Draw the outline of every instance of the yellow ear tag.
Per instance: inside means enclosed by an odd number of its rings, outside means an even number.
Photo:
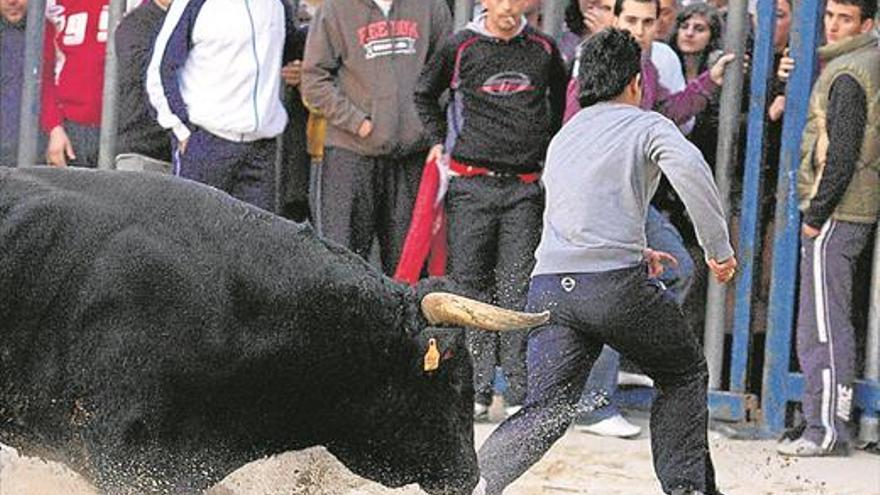
[[[440,360],[440,354],[438,349],[436,339],[430,338],[428,344],[428,348],[424,357],[424,371],[428,372],[437,370],[439,368]]]

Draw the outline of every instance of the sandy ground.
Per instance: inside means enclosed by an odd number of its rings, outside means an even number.
[[[726,495],[880,495],[880,456],[859,452],[849,458],[785,459],[774,454],[774,441],[734,441],[713,433],[711,439],[720,487]],[[605,495],[636,495],[661,493],[652,471],[648,439],[644,434],[633,441],[601,438],[572,430],[567,433],[538,464],[506,491],[506,495],[555,495],[578,494]],[[317,448],[256,461],[231,474],[219,485],[229,490],[224,492],[233,495],[414,495],[423,493],[413,486],[390,490],[354,476],[323,449]],[[20,457],[8,448],[0,451],[0,495],[96,495],[96,491],[81,479],[62,466],[37,459]],[[477,442],[481,443],[496,425],[481,424],[476,427]],[[644,419],[633,420],[644,425]]]

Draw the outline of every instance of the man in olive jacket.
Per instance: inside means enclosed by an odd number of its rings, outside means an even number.
[[[873,31],[877,0],[828,0],[825,13],[825,35],[828,43],[818,50],[822,72],[813,87],[802,147],[802,159],[798,177],[798,190],[802,215],[802,245],[800,271],[800,299],[797,329],[797,352],[805,380],[802,402],[807,427],[798,439],[785,438],[778,446],[779,453],[789,456],[846,455],[850,449],[848,423],[851,415],[856,358],[854,328],[851,320],[853,281],[857,260],[871,244],[880,209],[880,52],[877,35]]]

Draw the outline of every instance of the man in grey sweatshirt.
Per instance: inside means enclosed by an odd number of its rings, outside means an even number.
[[[527,311],[551,310],[551,322],[531,333],[528,346],[528,389],[525,407],[498,427],[478,452],[484,493],[498,494],[539,459],[566,430],[575,417],[585,378],[603,344],[608,344],[631,359],[653,378],[659,393],[652,407],[651,430],[654,465],[664,493],[718,495],[707,438],[707,369],[700,345],[686,326],[676,302],[655,278],[670,255],[646,249],[645,226],[648,204],[663,173],[682,198],[693,219],[706,260],[715,277],[723,284],[733,277],[736,265],[720,200],[709,169],[698,150],[685,139],[672,121],[654,112],[640,110],[640,48],[630,34],[614,29],[600,32],[585,43],[581,56],[580,97],[583,108],[556,136],[549,147],[542,180],[547,193],[542,235],[528,295]]]

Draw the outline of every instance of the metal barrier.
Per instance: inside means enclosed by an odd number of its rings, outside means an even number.
[[[18,165],[33,165],[37,164],[39,130],[41,75],[43,58],[42,54],[44,30],[44,14],[46,6],[46,0],[29,0],[27,11],[26,38],[24,60],[24,71],[21,110],[19,125],[19,134]],[[33,22],[34,18],[42,22]]]
[[[800,157],[801,135],[806,122],[808,103],[817,66],[815,53],[822,24],[823,6],[821,0],[800,0],[792,28],[790,48],[794,58],[798,61],[788,83],[777,195],[776,224],[773,265],[761,405],[762,409],[763,429],[769,434],[777,434],[785,429],[787,402],[798,402],[802,396],[804,384],[802,374],[790,371],[791,354],[795,325],[794,312],[798,273],[798,255],[800,223],[795,186]],[[877,437],[877,419],[880,412],[880,384],[878,380],[878,328],[880,324],[880,307],[878,291],[880,256],[875,256],[871,307],[869,311],[870,329],[866,380],[857,380],[854,389],[854,406],[862,411],[862,418],[868,429],[863,435]]]
[[[108,36],[106,49],[104,83],[102,101],[102,107],[98,167],[104,169],[115,169],[115,160],[116,138],[118,123],[118,107],[117,103],[119,91],[117,71],[118,63],[116,52],[115,32],[124,14],[126,6],[126,0],[110,0],[108,26]]]
[[[736,54],[735,62],[729,64],[724,76],[724,81],[720,98],[717,155],[715,166],[715,179],[728,219],[731,211],[730,193],[732,176],[738,162],[737,150],[739,143],[740,116],[743,82],[743,70],[737,68],[744,58],[747,30],[747,0],[733,0],[729,3],[728,10],[724,52]],[[710,374],[709,381],[709,390],[719,390],[721,386],[721,370],[725,335],[726,287],[710,276],[707,295],[705,333],[704,339],[705,351]]]
[[[744,160],[745,168],[741,206],[739,243],[736,249],[739,265],[735,289],[735,303],[730,368],[730,382],[728,391],[719,391],[724,335],[724,293],[719,291],[714,294],[717,299],[709,299],[707,311],[707,359],[710,364],[710,410],[714,418],[737,422],[753,419],[757,408],[757,396],[747,391],[747,373],[751,349],[751,300],[755,276],[755,257],[760,251],[759,212],[765,127],[766,103],[769,83],[773,76],[773,42],[775,26],[775,0],[758,0],[758,23],[752,56],[752,70],[750,84],[749,118],[746,137],[747,143]],[[737,105],[724,109],[737,118],[741,107]],[[720,315],[713,313],[721,306]],[[730,149],[736,142],[725,145]],[[728,154],[734,155],[734,150],[728,150]],[[738,121],[728,124],[738,126]],[[720,152],[723,143],[719,143],[719,157]],[[716,332],[712,337],[710,330]]]
[[[474,0],[455,0],[454,9],[454,30],[457,31],[465,27],[473,16],[473,11],[475,3]]]

